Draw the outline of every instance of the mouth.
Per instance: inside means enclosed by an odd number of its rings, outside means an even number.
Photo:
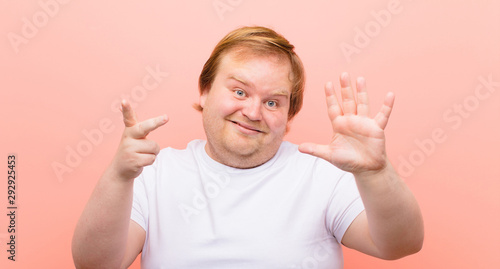
[[[263,131],[262,131],[256,127],[243,123],[229,120],[231,122],[239,127],[246,133],[246,132],[257,133],[263,133]]]

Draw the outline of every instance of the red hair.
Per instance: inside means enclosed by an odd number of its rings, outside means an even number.
[[[199,78],[199,88],[200,94],[210,90],[212,84],[216,76],[221,60],[226,54],[235,49],[241,49],[252,54],[262,56],[277,56],[289,60],[291,67],[291,77],[292,87],[290,99],[290,107],[288,113],[288,120],[292,119],[300,110],[302,106],[305,81],[305,72],[301,60],[294,51],[294,46],[285,38],[271,29],[264,27],[242,27],[231,32],[224,37],[216,46],[203,68]],[[197,110],[202,111],[202,107],[198,104],[193,105]]]

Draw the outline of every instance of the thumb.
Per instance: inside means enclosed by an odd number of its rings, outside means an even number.
[[[121,102],[121,109],[123,117],[123,120],[126,127],[130,127],[134,126],[137,122],[136,116],[130,104],[127,100],[123,99]]]
[[[321,145],[313,143],[302,143],[301,145],[300,143],[298,150],[303,153],[311,155],[325,160],[330,162],[331,152],[331,151],[328,145]]]

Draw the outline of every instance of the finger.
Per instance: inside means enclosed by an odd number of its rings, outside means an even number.
[[[349,73],[345,72],[341,74],[340,79],[341,89],[342,99],[342,103],[343,111],[344,115],[355,114],[356,114],[356,102],[353,89],[352,90]]]
[[[368,96],[365,79],[363,77],[359,77],[356,82],[357,96],[357,114],[363,116],[369,116]]]
[[[146,140],[138,140],[140,141],[140,145],[138,147],[136,151],[138,153],[148,154],[152,154],[156,155],[159,153],[160,149],[160,147],[158,143],[152,140],[148,140],[144,139]]]
[[[330,157],[331,151],[328,145],[321,145],[313,143],[304,143],[299,145],[299,151],[303,153],[309,154],[313,156],[321,158],[325,160],[330,161]]]
[[[383,106],[382,107],[375,117],[374,119],[377,123],[381,129],[385,129],[385,128],[387,124],[394,104],[395,97],[394,93],[390,92],[386,95]]]
[[[134,126],[137,122],[135,113],[132,109],[130,103],[124,99],[123,99],[121,103],[121,109],[123,117],[123,120],[126,127],[130,127]]]
[[[147,154],[139,154],[136,160],[137,164],[140,167],[144,167],[153,164],[156,158],[156,155],[154,154],[149,154],[145,153]]]
[[[137,139],[144,138],[151,132],[161,126],[168,122],[168,117],[165,115],[146,120],[135,125],[134,126],[130,131],[130,136]]]
[[[330,120],[333,121],[337,116],[341,116],[342,114],[342,110],[339,104],[332,82],[327,82],[325,85],[325,92],[327,105],[328,113]]]

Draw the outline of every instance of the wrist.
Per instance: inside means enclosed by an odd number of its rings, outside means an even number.
[[[352,173],[356,179],[366,179],[384,177],[391,174],[396,173],[391,164],[387,158],[385,158],[384,163],[379,166],[378,168],[369,170],[364,170],[356,172],[352,172]]]
[[[105,173],[110,180],[121,183],[133,183],[135,176],[131,175],[132,174],[122,170],[120,164],[113,161],[106,170]]]
[[[382,197],[386,197],[392,196],[393,192],[399,192],[402,182],[397,173],[389,162],[387,162],[387,165],[380,169],[374,170],[353,174],[360,193],[364,193],[365,195],[368,193],[372,196]]]

